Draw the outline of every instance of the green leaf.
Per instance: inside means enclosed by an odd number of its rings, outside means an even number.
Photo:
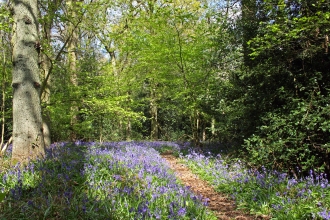
[[[6,194],[4,193],[0,193],[0,202],[2,202],[5,198]]]

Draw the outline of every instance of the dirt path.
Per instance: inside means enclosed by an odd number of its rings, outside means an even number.
[[[264,219],[261,217],[252,216],[236,209],[236,207],[233,201],[227,197],[223,195],[218,193],[206,182],[200,179],[194,174],[183,164],[179,162],[177,158],[172,155],[161,155],[169,164],[171,168],[175,171],[176,175],[186,186],[190,186],[192,191],[196,194],[201,195],[209,199],[209,206],[210,210],[214,211],[218,218],[218,219],[225,220],[233,219],[238,220],[245,220],[260,219]]]

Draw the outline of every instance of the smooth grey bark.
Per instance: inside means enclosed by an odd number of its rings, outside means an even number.
[[[42,124],[42,119],[40,99],[39,61],[40,45],[38,35],[38,22],[37,17],[38,13],[37,0],[14,0],[13,3],[14,22],[12,43],[13,45],[13,76],[12,80],[13,94],[13,140],[12,163],[20,162],[24,163],[31,159],[35,159],[39,157],[43,157],[45,153],[44,144]]]
[[[69,23],[67,29],[68,37],[70,37],[70,39],[67,46],[68,54],[68,61],[70,76],[70,80],[73,90],[75,90],[78,85],[77,64],[77,55],[76,53],[78,45],[78,35],[77,30],[74,24],[73,23]],[[77,133],[76,126],[78,123],[78,115],[77,115],[79,111],[78,104],[75,100],[71,104],[71,114],[72,114],[71,118],[70,127],[71,127],[70,138],[71,141],[75,141],[77,138]],[[78,0],[68,0],[67,2],[67,6],[68,14],[70,14],[73,18],[77,17],[76,11],[76,2],[78,2]],[[71,38],[70,36],[71,33]]]

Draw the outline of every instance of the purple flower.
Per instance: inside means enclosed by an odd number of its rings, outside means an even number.
[[[122,179],[123,178],[119,175],[113,175],[114,179],[118,181],[121,181]]]
[[[321,218],[323,218],[323,220],[330,220],[330,211],[327,211],[325,208],[324,210],[318,213]]]
[[[272,208],[277,211],[281,210],[283,207],[280,205],[272,204]]]
[[[177,214],[179,215],[177,216],[184,216],[186,213],[186,209],[182,207],[182,208],[179,209]]]

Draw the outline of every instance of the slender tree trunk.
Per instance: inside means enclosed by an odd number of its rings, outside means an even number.
[[[191,117],[190,117],[192,128],[191,126],[192,130],[192,133],[193,141],[195,145],[195,146],[199,147],[200,146],[199,129],[200,123],[199,112],[196,110],[195,109]]]
[[[211,130],[212,138],[216,137],[215,136],[215,124],[216,122],[214,117],[212,117],[211,124]]]
[[[14,164],[18,162],[26,162],[30,159],[35,159],[38,157],[43,157],[45,153],[44,148],[44,143],[42,125],[42,118],[40,100],[40,84],[38,63],[39,59],[40,45],[38,37],[38,4],[37,0],[13,0],[14,19],[13,36],[12,40],[13,46],[13,77],[12,81],[13,91],[13,139],[12,162]]]
[[[103,141],[103,119],[104,121],[103,117],[104,118],[102,114],[99,116],[99,142],[102,143]]]
[[[119,80],[119,76],[117,68],[117,61],[115,51],[115,49],[111,46],[107,47],[106,48],[106,49],[110,56],[110,60],[112,68],[112,70],[115,82],[116,88],[116,95],[117,97],[120,96]],[[119,119],[118,126],[118,133],[121,138],[124,138],[126,128],[123,128],[123,124],[124,126],[125,124],[122,119]],[[118,100],[117,104],[120,105],[120,103]],[[110,42],[110,46],[112,43],[113,42]]]
[[[206,129],[205,124],[203,124],[202,129],[202,141],[206,142],[204,141],[206,141]]]
[[[74,25],[70,23],[67,30],[68,31],[68,35],[69,37],[71,32],[72,33],[71,38],[68,43],[68,62],[70,73],[70,81],[72,86],[72,90],[75,91],[77,86],[78,86],[77,65],[77,57],[76,52],[78,44],[78,36],[77,31],[74,26]],[[77,138],[76,124],[78,123],[78,116],[77,114],[79,110],[78,105],[76,101],[73,101],[71,105],[71,115],[72,113],[70,125],[71,125],[71,130],[70,137],[71,141],[75,141]],[[70,0],[67,3],[68,7],[68,11],[74,19],[76,16],[75,9],[74,5],[77,0]],[[76,99],[76,96],[72,98]]]
[[[5,152],[8,146],[11,144],[12,140],[12,135],[7,142],[3,147],[1,150],[0,155],[3,155]]]
[[[7,64],[5,50],[3,50],[3,71],[2,88],[2,103],[1,107],[2,111],[2,121],[1,132],[1,136],[0,151],[4,143],[5,127],[5,110],[6,92],[6,66]]]
[[[131,140],[131,121],[129,117],[127,122],[126,129],[126,140],[129,141]]]
[[[45,147],[49,147],[51,144],[51,133],[50,126],[51,120],[49,112],[48,113],[47,109],[44,109],[42,117],[43,117],[43,132]],[[42,102],[46,104],[44,105],[49,105],[50,101],[50,92],[49,83],[47,82],[44,93],[42,97]],[[45,61],[47,62],[44,64],[45,71],[44,72],[45,76],[47,76],[49,68],[49,61]]]
[[[4,143],[5,127],[5,121],[6,123],[5,118],[5,91],[3,91],[2,94],[2,120],[1,132],[1,136],[0,151]],[[4,87],[3,90],[5,89]]]
[[[50,85],[51,77],[48,76],[51,68],[51,62],[47,56],[46,54],[42,54],[42,62],[41,64],[42,74],[45,80],[48,77],[47,81],[45,83],[45,88],[42,94],[41,99],[42,103],[43,103],[47,106],[50,102]],[[46,108],[43,111],[43,131],[45,147],[49,147],[51,144],[50,123],[51,121],[49,113]],[[50,36],[52,23],[52,19],[49,19],[44,25],[44,38],[46,42],[46,44],[50,44]],[[53,13],[55,12],[51,12],[49,13]]]
[[[151,91],[150,112],[151,116],[151,133],[150,135],[152,140],[158,140],[158,110],[156,100],[156,94],[155,88],[152,88]]]
[[[151,110],[150,108],[151,116],[151,139],[153,140],[157,140],[158,138],[158,119],[157,110],[157,106],[155,102],[151,102],[150,106]]]

